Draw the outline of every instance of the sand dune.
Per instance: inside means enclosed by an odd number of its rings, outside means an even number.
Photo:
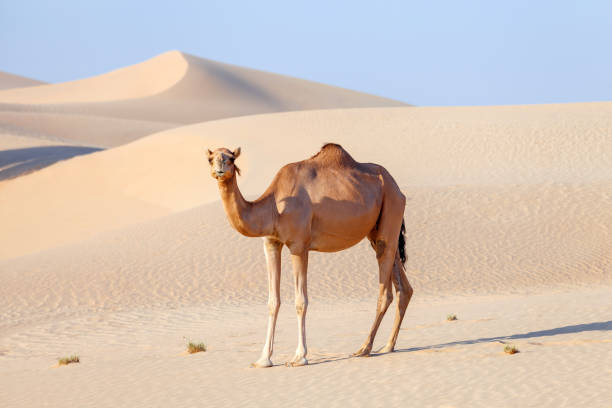
[[[43,139],[38,146],[46,146],[49,139],[61,144],[79,145],[93,148],[118,146],[159,131],[190,123],[251,114],[294,110],[375,106],[400,106],[402,103],[379,97],[313,82],[225,64],[196,57],[173,50],[141,63],[98,76],[70,82],[0,91],[0,133]],[[55,156],[45,154],[50,150],[38,149],[37,166],[22,166],[22,173],[13,172],[12,177],[40,168],[42,163],[53,163]],[[9,150],[3,144],[5,140],[0,139],[0,150]],[[8,82],[10,77],[0,77],[0,81]]]
[[[33,79],[28,78],[5,72],[0,71],[0,90],[15,88],[30,87],[44,84],[44,82]]]
[[[48,166],[62,160],[66,160],[76,156],[87,154],[100,150],[95,148],[81,146],[59,145],[41,145],[37,143],[35,146],[27,147],[23,147],[16,149],[9,149],[0,151],[0,181],[15,178]]]
[[[242,146],[244,153],[240,160],[244,173],[241,183],[246,195],[254,196],[263,191],[282,164],[302,159],[316,152],[324,141],[333,141],[343,144],[357,160],[378,162],[386,166],[403,189],[422,186],[480,186],[544,185],[554,189],[566,184],[607,183],[612,157],[607,137],[612,127],[611,103],[595,103],[522,107],[459,108],[387,108],[301,112],[255,116],[212,122],[166,131],[117,148],[60,163],[31,175],[0,184],[3,199],[0,204],[3,229],[0,233],[8,243],[1,249],[0,258],[13,257],[90,237],[99,232],[218,200],[216,185],[209,175],[203,152],[207,146]],[[44,207],[29,198],[34,190],[45,201]]]
[[[15,135],[64,143],[83,145],[93,147],[112,147],[127,143],[147,135],[175,127],[180,124],[151,120],[146,120],[125,119],[73,114],[64,114],[37,112],[0,111],[0,131]],[[0,141],[0,148],[4,148],[2,141]]]
[[[172,51],[138,65],[77,82],[0,91],[0,378],[0,401],[7,406],[193,406],[198,404],[252,406],[376,405],[401,406],[574,406],[607,407],[610,401],[612,256],[612,143],[612,103],[487,107],[429,108],[395,107],[396,102],[300,80],[226,65]],[[381,163],[391,172],[406,195],[407,273],[416,291],[398,340],[398,352],[365,359],[348,358],[364,339],[375,309],[378,280],[375,254],[364,241],[347,251],[331,254],[312,253],[309,260],[308,367],[247,370],[258,354],[265,334],[267,284],[261,240],[242,237],[228,226],[204,153],[207,148],[242,146],[240,187],[248,199],[261,194],[281,165],[315,154],[323,142],[340,142],[357,160]],[[273,359],[278,365],[289,359],[295,346],[295,314],[290,263],[285,249],[281,284],[282,304]],[[208,343],[209,351],[191,356],[182,355],[187,338]],[[82,358],[80,364],[56,369],[56,358],[75,352]],[[391,327],[387,316],[374,347],[382,345]],[[511,357],[502,352],[504,344],[516,344],[521,352]],[[457,313],[459,321],[445,322],[447,313]],[[14,179],[10,177],[39,167],[49,166]]]
[[[98,76],[71,82],[41,86],[34,88],[0,91],[0,110],[68,113],[153,121],[176,122],[186,124],[222,118],[262,113],[309,109],[343,108],[381,106],[402,106],[401,102],[318,83],[216,62],[176,51],[171,51],[141,63]]]
[[[0,180],[17,177],[45,167],[58,161],[100,150],[102,148],[123,144],[149,134],[177,126],[170,123],[66,114],[19,112],[0,112]],[[7,166],[11,167],[9,172]]]
[[[92,102],[138,98],[157,94],[173,86],[184,76],[188,67],[187,62],[173,53],[164,53],[143,63],[115,70],[106,74],[79,80],[57,84],[49,84],[31,88],[6,90],[0,93],[0,101],[7,103],[28,104],[58,104],[74,102]]]

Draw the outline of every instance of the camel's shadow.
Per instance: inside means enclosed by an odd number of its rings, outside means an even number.
[[[612,320],[609,321],[588,323],[575,325],[571,325],[550,329],[510,335],[505,336],[485,337],[474,339],[457,341],[432,345],[420,347],[414,347],[402,349],[395,349],[396,353],[416,352],[421,351],[433,350],[463,345],[470,345],[483,343],[500,342],[515,340],[553,336],[565,334],[586,332],[593,331],[608,331],[612,330]],[[353,356],[339,355],[310,360],[309,365],[316,365],[358,358]],[[379,357],[390,353],[372,353],[369,358]]]
[[[612,319],[611,321],[587,323],[583,324],[564,326],[552,329],[542,330],[505,336],[489,337],[451,342],[427,346],[421,347],[415,347],[404,349],[397,349],[396,352],[411,352],[427,350],[432,350],[462,345],[469,345],[483,343],[498,342],[552,336],[564,334],[576,333],[592,331],[608,331],[612,330]]]

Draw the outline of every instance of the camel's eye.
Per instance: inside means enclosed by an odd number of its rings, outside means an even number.
[[[234,163],[235,158],[229,158],[229,162],[232,163]]]
[[[212,157],[209,157],[208,160],[209,164],[212,164]]]

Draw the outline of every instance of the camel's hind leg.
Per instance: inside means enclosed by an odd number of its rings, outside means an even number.
[[[413,290],[406,276],[404,268],[399,258],[399,254],[396,254],[393,270],[393,274],[392,278],[398,300],[395,318],[391,335],[386,345],[380,352],[393,352],[397,339],[402,321],[413,293]]]
[[[377,331],[386,311],[393,300],[392,285],[392,273],[397,250],[398,240],[401,224],[401,217],[399,221],[386,219],[383,211],[377,230],[373,230],[369,235],[368,238],[376,252],[379,268],[379,295],[378,299],[375,319],[368,336],[359,350],[352,355],[356,356],[367,356],[370,354]]]

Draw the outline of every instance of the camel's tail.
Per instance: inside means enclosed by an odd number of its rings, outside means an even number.
[[[398,250],[400,259],[403,265],[406,261],[407,260],[405,244],[406,244],[405,237],[405,223],[403,219],[402,221],[401,229],[400,231],[398,243]]]

